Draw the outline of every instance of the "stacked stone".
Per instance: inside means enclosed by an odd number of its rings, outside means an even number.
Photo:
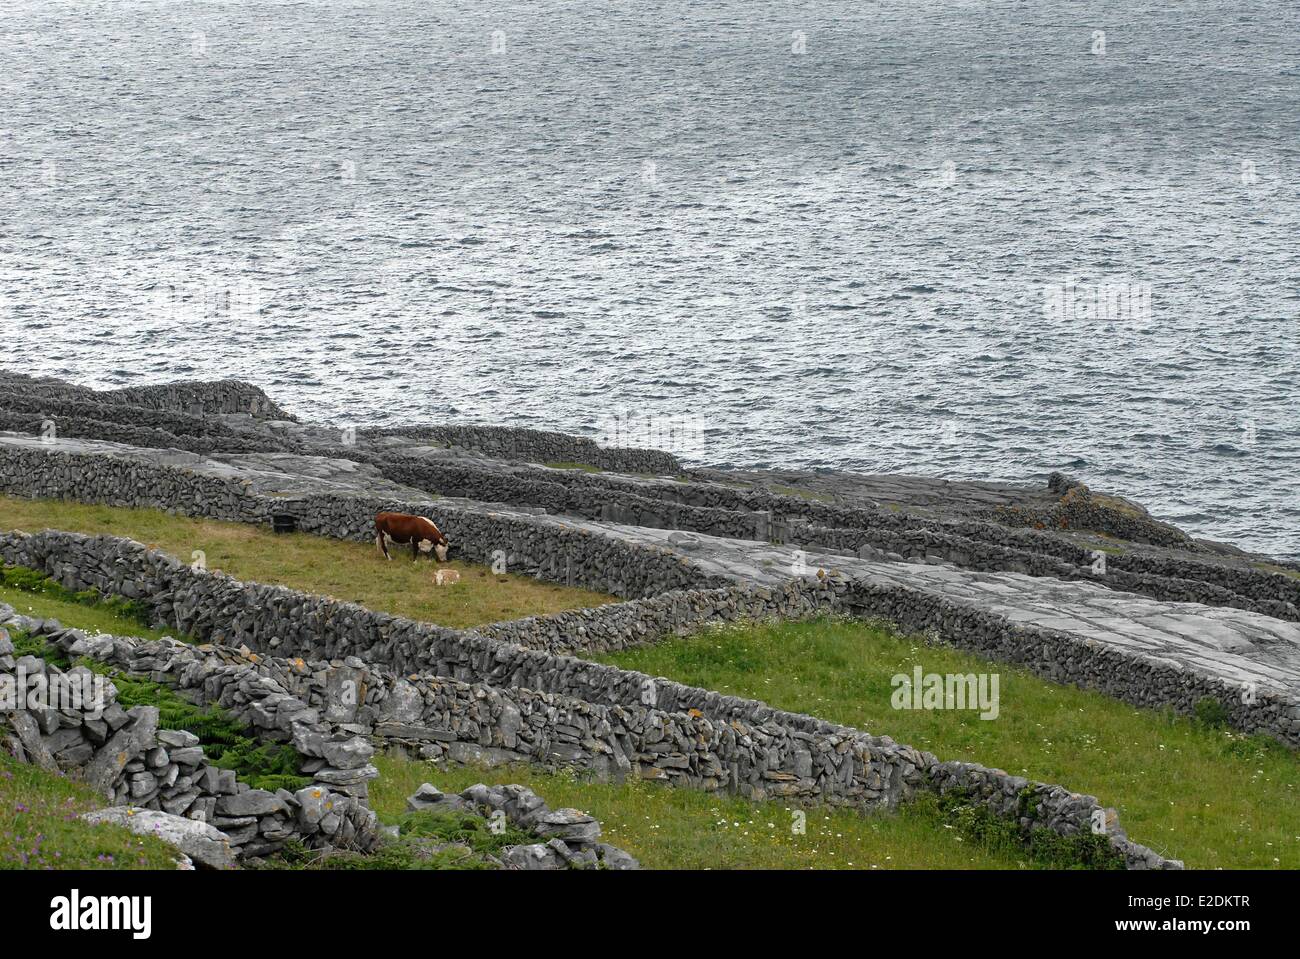
[[[934,755],[808,716],[776,710],[764,704],[604,666],[541,656],[564,672],[586,671],[585,695],[609,699],[629,696],[628,688],[658,704],[596,703],[570,694],[538,692],[526,686],[495,686],[428,675],[404,675],[354,659],[329,663],[250,656],[235,650],[191,647],[164,640],[165,669],[147,661],[157,644],[142,640],[112,637],[82,648],[124,669],[131,663],[177,679],[180,688],[199,688],[195,683],[210,672],[200,665],[215,659],[256,675],[277,688],[288,688],[320,713],[339,739],[361,730],[427,759],[493,763],[526,762],[580,767],[608,780],[631,776],[709,791],[730,791],[755,800],[774,799],[866,809],[891,808],[922,791],[954,791],[1022,825],[1068,835],[1090,828],[1100,804],[1095,799],[972,764],[940,763]],[[1110,833],[1111,845],[1136,868],[1170,864],[1131,842],[1116,828]],[[1035,798],[1028,816],[1010,800],[1028,790]],[[601,684],[600,675],[618,682]]]
[[[385,509],[426,514],[457,544],[458,555],[469,561],[491,563],[502,560],[511,572],[630,597],[643,597],[674,589],[725,585],[724,579],[706,577],[684,560],[663,549],[653,549],[551,521],[541,522],[509,506],[501,511],[446,502],[408,503],[372,497],[312,495],[294,499],[254,494],[247,481],[198,473],[173,466],[159,466],[110,455],[51,453],[34,440],[26,449],[0,443],[0,491],[41,498],[68,498],[111,505],[162,508],[192,516],[264,524],[280,513],[295,515],[299,529],[333,538],[372,541],[374,513]]]
[[[108,594],[139,598],[151,606],[159,622],[203,639],[274,655],[336,660],[352,656],[399,670],[576,695],[591,702],[617,704],[640,703],[645,676],[551,654],[562,644],[546,617],[466,632],[417,622],[281,587],[241,583],[223,575],[195,570],[128,540],[48,531],[32,535],[0,534],[0,558],[44,571],[71,589],[94,587]],[[761,617],[771,611],[800,612],[833,611],[888,620],[918,634],[937,629],[945,642],[1003,661],[1021,663],[1050,679],[1076,683],[1142,706],[1170,705],[1189,714],[1205,695],[1220,699],[1237,729],[1270,733],[1285,742],[1300,745],[1300,701],[1280,689],[1260,688],[1250,703],[1225,681],[1183,670],[1145,654],[1121,651],[1052,630],[1010,624],[1004,615],[952,603],[925,591],[838,579],[794,579],[778,590],[758,586],[720,595],[712,585],[695,598],[646,601],[648,605],[623,604],[611,614],[591,613],[606,648],[620,642],[615,630],[624,629],[623,645],[645,640],[669,624],[665,609],[699,613],[694,623]],[[563,621],[581,626],[578,615]]]
[[[476,464],[402,454],[388,449],[380,452],[351,448],[327,448],[320,450],[328,455],[368,462],[391,481],[442,496],[462,497],[480,502],[525,506],[572,516],[654,528],[683,529],[723,536],[752,537],[756,523],[752,511],[697,507],[643,494],[655,487],[648,482],[644,488],[631,484],[574,482],[568,474],[590,477],[586,471],[555,469],[519,464],[491,463]]]
[[[968,568],[1074,579],[1092,576],[1093,551],[1065,538],[1035,529],[1010,529],[995,522],[975,520],[938,520],[885,511],[842,507],[759,490],[737,490],[715,484],[668,482],[512,465],[493,467],[434,462],[419,457],[334,450],[341,455],[367,458],[389,477],[410,486],[479,500],[531,505],[554,512],[640,526],[686,530],[718,536],[758,539],[774,538],[895,561],[949,562]],[[1230,606],[1300,620],[1300,580],[1276,572],[1145,553],[1137,549],[1108,557],[1108,586],[1170,600]],[[1097,517],[1076,516],[1066,525],[1127,534],[1133,545],[1149,542],[1187,549],[1199,548],[1174,528],[1088,500]],[[1087,498],[1087,488],[1074,480],[1061,490],[1075,489],[1081,503]],[[1051,507],[1052,514],[1084,508],[1067,503]],[[1060,524],[1043,514],[1040,525],[1055,529]]]
[[[205,416],[217,414],[248,414],[260,419],[283,421],[295,421],[295,417],[276,404],[259,387],[234,379],[211,381],[186,381],[168,384],[123,388],[93,394],[105,402],[164,412],[179,412],[194,416]]]
[[[377,819],[365,804],[365,792],[334,783],[330,774],[372,752],[363,738],[338,734],[317,722],[307,722],[314,713],[302,703],[270,719],[291,725],[296,745],[319,743],[320,760],[311,784],[295,792],[255,789],[237,779],[235,772],[209,764],[197,736],[188,731],[159,729],[159,709],[147,705],[125,710],[116,702],[116,688],[105,680],[104,701],[57,709],[15,710],[0,718],[0,726],[7,727],[6,746],[15,757],[53,771],[74,772],[115,806],[157,811],[203,823],[218,830],[233,859],[271,854],[293,839],[311,848],[330,847],[370,850],[376,841]],[[75,630],[63,630],[57,623],[14,616],[10,608],[0,606],[0,619],[76,656],[122,651],[112,636],[89,639]],[[83,666],[64,672],[33,655],[14,660],[14,647],[5,630],[0,627],[0,671],[11,674],[21,669],[27,677],[56,674],[77,677],[87,691],[93,674]],[[289,698],[279,697],[281,707],[288,707]],[[371,779],[373,766],[360,774]],[[268,701],[265,695],[256,704],[262,708]]]
[[[711,625],[773,619],[799,620],[837,612],[835,589],[792,581],[783,588],[763,591],[743,586],[671,591],[648,599],[566,611],[553,614],[496,623],[480,628],[480,634],[495,640],[555,654],[570,655],[593,654],[652,644],[672,635],[683,635]]]
[[[181,690],[191,690],[205,702],[216,704],[248,729],[250,737],[259,741],[291,744],[305,759],[301,772],[328,786],[331,791],[348,795],[364,803],[368,797],[368,782],[379,774],[370,761],[374,751],[364,737],[323,721],[317,710],[287,691],[286,687],[257,669],[258,656],[247,651],[207,646],[200,650],[169,639],[149,643],[103,634],[90,637],[79,630],[62,628],[56,621],[29,621],[27,630],[73,656],[85,656],[132,674],[167,684]]]
[[[412,425],[395,428],[368,429],[360,432],[365,438],[411,437],[478,453],[495,458],[536,462],[574,462],[616,471],[676,476],[682,469],[673,454],[658,450],[600,446],[592,440],[555,432],[506,427],[451,425]]]
[[[524,870],[597,869],[626,870],[640,869],[639,863],[625,851],[601,841],[601,825],[593,816],[571,808],[552,810],[541,797],[526,787],[514,784],[491,787],[478,783],[457,794],[445,794],[426,782],[407,801],[407,812],[470,813],[490,818],[497,814],[516,827],[539,837],[542,842],[505,847],[500,858],[505,868]]]
[[[556,530],[554,524],[543,526],[524,517],[442,504],[410,504],[342,496],[309,496],[295,503],[252,494],[243,483],[166,467],[148,468],[112,457],[76,455],[66,469],[55,470],[51,482],[34,482],[49,455],[37,446],[22,456],[23,495],[61,496],[128,505],[155,505],[196,515],[250,522],[268,522],[275,512],[298,511],[304,529],[337,538],[369,539],[377,508],[433,513],[435,520],[454,537],[465,560],[492,561],[503,555],[512,570],[632,596],[650,596],[663,591],[711,585],[674,556],[576,530]],[[1300,580],[1277,573],[1133,554],[1109,556],[1104,585],[1169,600],[1233,607],[1300,622]],[[809,525],[799,535],[803,546],[852,551],[869,559],[926,561],[1076,580],[1096,580],[1090,552],[1071,545],[1067,560],[1012,547],[1000,547],[942,533],[834,530]],[[136,496],[124,502],[115,496],[122,483],[135,481]],[[105,472],[123,472],[103,489],[94,479]]]
[[[1095,500],[1087,486],[1076,480],[1054,473],[1049,479],[1049,489],[1062,494],[1060,500],[1050,507],[999,507],[994,514],[998,521],[1011,526],[1021,525],[1040,528],[1085,530],[1109,534],[1131,542],[1186,549],[1198,549],[1193,540],[1174,526],[1157,521],[1147,515],[1117,508],[1107,503]]]
[[[23,495],[172,509],[190,515],[266,524],[279,512],[297,513],[301,527],[330,537],[363,540],[371,537],[373,513],[379,508],[434,513],[472,554],[466,558],[490,560],[499,549],[510,554],[517,570],[582,585],[593,576],[604,581],[592,586],[628,596],[652,595],[657,590],[704,585],[686,582],[661,560],[650,558],[654,575],[638,572],[649,551],[623,549],[618,556],[604,556],[599,567],[582,561],[590,547],[578,536],[555,532],[555,524],[531,522],[521,513],[542,508],[443,503],[412,504],[374,498],[317,495],[293,499],[256,495],[245,481],[135,459],[114,447],[78,454],[28,441],[26,447],[0,443],[0,489]],[[630,514],[596,496],[574,513],[658,527],[674,527],[742,538],[758,538],[763,526],[786,529],[779,537],[804,546],[880,559],[951,563],[967,568],[1073,579],[1092,578],[1093,552],[1066,539],[1034,530],[1012,530],[991,523],[936,521],[878,511],[840,510],[834,526],[788,512],[783,517],[719,511],[719,518],[681,513],[666,516],[653,499]],[[1229,606],[1300,621],[1300,579],[1272,570],[1155,555],[1131,548],[1107,557],[1106,585],[1167,600]],[[531,499],[506,482],[493,490],[507,505]],[[601,576],[615,560],[614,574]]]
[[[268,523],[275,505],[270,501],[253,496],[246,480],[198,473],[180,466],[148,463],[122,453],[127,448],[87,444],[88,452],[72,453],[49,447],[36,440],[24,440],[20,446],[13,441],[0,444],[0,492],[32,498],[70,499],[113,506],[157,508],[192,516],[251,523]],[[167,456],[171,461],[183,460],[187,454],[174,453]]]
[[[509,572],[600,591],[627,598],[650,597],[669,590],[728,585],[721,577],[707,576],[683,558],[665,550],[594,533],[553,519],[538,520],[516,507],[458,503],[442,500],[423,503],[409,503],[379,498],[312,495],[280,509],[298,515],[298,528],[305,532],[354,541],[373,541],[375,513],[383,509],[414,513],[431,518],[452,541],[457,558],[488,565],[502,563]]]
[[[1156,708],[1168,706],[1185,715],[1193,715],[1199,702],[1209,697],[1225,708],[1228,723],[1239,731],[1265,733],[1292,747],[1300,746],[1300,698],[1288,690],[1261,686],[1246,698],[1241,684],[1186,669],[1175,662],[1138,651],[1129,651],[1085,640],[1061,631],[1010,623],[1002,614],[906,591],[854,581],[841,602],[845,611],[854,615],[879,617],[915,633],[935,632],[943,643],[971,651],[992,660],[1013,663],[1051,680],[1096,690],[1139,707]]]
[[[520,514],[545,510],[657,528],[675,528],[739,538],[772,539],[872,558],[954,564],[970,569],[1017,572],[1068,579],[1092,578],[1093,552],[1065,538],[1033,529],[1011,529],[991,522],[934,520],[877,510],[852,509],[785,496],[771,503],[749,490],[727,508],[680,504],[672,498],[699,499],[693,491],[721,489],[734,498],[743,494],[715,484],[662,483],[502,464],[497,467],[441,465],[420,458],[337,447],[319,449],[359,461],[372,461],[386,474],[443,495],[457,491],[475,497],[480,503],[403,503],[368,496],[259,496],[246,481],[224,475],[211,461],[203,471],[188,470],[182,457],[104,445],[73,453],[70,447],[9,440],[0,444],[0,490],[25,495],[170,509],[190,515],[266,524],[277,514],[295,514],[302,529],[337,538],[369,540],[377,508],[436,514],[434,520],[452,530],[470,560],[491,560],[498,551],[510,554],[512,570],[598,588],[631,598],[671,589],[704,586],[645,549],[604,547],[610,554],[589,562],[590,539]],[[1267,569],[1160,555],[1129,545],[1124,553],[1107,556],[1106,585],[1164,600],[1230,606],[1300,622],[1300,578]],[[749,508],[767,503],[768,511],[755,513]]]
[[[1259,610],[1300,608],[1300,579],[1295,575],[1297,568],[1294,564],[1276,563],[1278,571],[1176,559],[1137,551],[1130,551],[1107,557],[1108,570],[1127,572],[1138,577],[1146,575],[1163,579],[1175,579],[1217,586],[1234,594],[1259,603]],[[1286,615],[1279,618],[1300,618],[1293,615]],[[1267,615],[1280,616],[1276,611]],[[1281,570],[1290,570],[1291,576]]]
[[[1119,856],[1128,870],[1179,870],[1185,867],[1182,861],[1166,859],[1147,847],[1130,841],[1119,823],[1117,813],[1113,808],[1103,807],[1092,797],[1071,792],[1060,786],[1043,784],[970,763],[946,762],[932,765],[926,770],[930,788],[942,795],[954,792],[965,800],[978,803],[1002,818],[1017,823],[1025,836],[1037,829],[1044,829],[1062,836],[1072,836],[1089,832],[1104,836],[1109,847]]]
[[[986,543],[939,531],[925,529],[864,531],[807,525],[799,529],[799,546],[832,554],[839,552],[870,560],[954,565],[966,569],[1018,573],[1040,577],[1100,582],[1110,588],[1147,595],[1163,601],[1191,602],[1246,610],[1300,622],[1300,581],[1283,575],[1201,563],[1154,558],[1139,554],[1107,554],[1104,574],[1093,571],[1094,551],[1070,545],[1053,547],[1054,554]]]
[[[0,429],[43,435],[52,423],[55,436],[99,440],[157,449],[180,449],[202,454],[297,450],[301,447],[292,438],[266,429],[245,414],[243,423],[239,416],[198,416],[153,410],[95,399],[87,400],[16,392],[0,388]]]
[[[938,763],[932,755],[813,718],[782,712],[763,704],[621,670],[390,617],[380,617],[386,629],[410,640],[421,634],[432,642],[403,642],[398,646],[409,660],[437,660],[430,673],[411,680],[353,661],[334,676],[334,665],[295,663],[299,693],[307,685],[306,705],[320,706],[341,732],[321,730],[318,744],[295,738],[306,755],[321,756],[328,734],[334,742],[367,727],[387,740],[414,746],[427,758],[526,760],[583,765],[606,777],[633,773],[702,789],[730,790],[754,799],[775,797],[865,808],[892,806],[928,785],[927,770]],[[69,648],[126,668],[149,669],[152,678],[173,680],[232,707],[275,702],[257,694],[263,688],[287,689],[263,673],[272,668],[289,671],[241,653],[247,664],[232,663],[233,652],[199,650],[169,641],[141,648],[124,639],[76,640]],[[365,691],[355,712],[338,712],[330,683]],[[298,622],[295,608],[265,610],[273,624]],[[348,627],[343,618],[326,616],[320,623],[322,636]],[[94,550],[87,537],[76,537],[70,555],[79,558]],[[262,728],[295,727],[276,712]],[[810,588],[844,590],[844,585],[812,581]],[[235,683],[238,695],[226,698],[224,679]],[[324,675],[323,689],[311,691],[312,678]],[[256,589],[226,580],[228,590]],[[1049,818],[1043,828],[1059,829],[1063,822]],[[41,542],[71,534],[46,533]],[[241,714],[256,721],[256,707]],[[309,643],[311,632],[295,640]]]
[[[885,512],[848,509],[760,491],[722,490],[727,508],[683,502],[699,484],[667,483],[519,466],[469,466],[393,454],[377,455],[353,453],[377,465],[388,478],[416,488],[478,500],[532,505],[552,512],[644,527],[687,530],[717,536],[754,539],[774,538],[827,551],[845,550],[863,558],[953,564],[967,568],[1070,579],[1094,579],[1092,551],[1063,538],[1040,533],[1029,539],[990,522],[932,520]],[[1108,561],[1107,586],[1164,600],[1234,607],[1300,621],[1300,580],[1275,573],[1165,557],[1148,557],[1140,552]],[[1194,546],[1181,532],[1147,518],[1135,517],[1088,499],[1087,487],[1073,480],[1076,499],[1051,507],[1052,514],[1070,513],[1069,528],[1099,530],[1122,534],[1131,541],[1189,548]],[[1058,521],[1045,519],[1024,524],[1057,527]]]

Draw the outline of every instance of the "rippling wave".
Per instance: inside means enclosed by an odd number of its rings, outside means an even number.
[[[508,423],[592,434],[610,414],[699,416],[707,432],[696,456],[714,463],[833,466],[1026,481],[1065,467],[1200,534],[1300,556],[1297,322],[1300,306],[1298,7],[1254,0],[1167,4],[1033,2],[628,4],[620,2],[56,3],[11,0],[0,13],[0,187],[0,313],[8,364],[104,387],[182,377],[240,376],[261,384],[301,415],[370,425],[416,418]]]

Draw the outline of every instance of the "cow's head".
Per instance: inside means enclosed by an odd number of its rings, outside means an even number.
[[[434,546],[434,552],[439,562],[446,562],[450,545],[449,541],[444,536],[442,541]]]

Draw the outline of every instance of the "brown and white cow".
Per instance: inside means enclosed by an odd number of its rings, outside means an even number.
[[[419,554],[433,552],[440,562],[446,562],[450,543],[434,523],[424,517],[390,512],[380,512],[375,516],[376,545],[386,558],[391,559],[387,547],[388,542],[411,545],[413,560],[418,561]]]

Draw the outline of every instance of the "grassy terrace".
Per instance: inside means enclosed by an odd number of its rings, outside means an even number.
[[[851,812],[808,810],[804,833],[792,832],[792,811],[777,802],[754,804],[736,797],[712,795],[642,782],[611,784],[589,782],[571,772],[550,773],[527,767],[487,768],[413,761],[383,755],[375,760],[382,777],[371,785],[372,805],[386,823],[400,822],[407,798],[425,781],[447,791],[459,791],[476,782],[527,784],[555,808],[571,806],[590,812],[602,822],[605,840],[627,849],[647,867],[669,869],[702,868],[848,868],[1009,869],[1038,868],[1051,862],[1034,860],[1020,846],[1002,838],[978,837],[955,828],[935,806],[917,804],[894,816],[864,817]],[[61,853],[51,864],[109,868],[159,868],[157,843],[144,844],[116,827],[91,827],[69,818],[69,810],[83,811],[98,804],[90,793],[59,777],[0,758],[0,868],[42,867],[45,863],[30,853],[38,836],[48,837],[40,848]],[[139,624],[114,610],[13,590],[0,589],[0,600],[30,614],[56,618],[70,626],[122,635],[142,635]],[[466,868],[464,863],[434,861],[421,867]],[[391,857],[376,864],[397,867],[410,864]]]
[[[1117,809],[1128,836],[1194,868],[1300,868],[1300,757],[1285,747],[1263,737],[1249,737],[1169,714],[1138,709],[1096,693],[1048,682],[1020,670],[859,622],[825,621],[729,628],[600,657],[602,661],[765,702],[888,736],[946,758],[972,761],[1097,796]],[[977,713],[952,710],[899,710],[891,707],[891,676],[911,674],[917,664],[927,673],[997,673],[1000,677],[1000,707],[997,719],[981,720]]]
[[[1294,753],[1274,743],[1156,712],[1139,710],[1097,694],[1047,682],[1016,669],[859,622],[825,621],[729,628],[601,657],[607,662],[764,701],[893,737],[949,759],[971,760],[1092,794],[1117,807],[1131,837],[1196,868],[1300,868],[1300,763]],[[384,759],[374,793],[376,810],[394,822],[405,799],[423,780],[453,791],[477,781],[528,783],[554,807],[569,805],[588,810],[605,824],[607,840],[626,848],[650,867],[1022,868],[1043,864],[999,836],[981,835],[927,802],[908,807],[895,817],[862,817],[850,812],[809,811],[806,834],[790,832],[791,812],[778,802],[764,804],[644,783],[602,784],[530,769],[487,770]],[[193,549],[205,549],[210,564],[245,579],[277,582],[406,615],[459,626],[607,601],[607,597],[511,577],[494,577],[475,566],[458,587],[433,588],[430,565],[384,560],[366,546],[297,535],[280,536],[242,525],[191,520],[156,512],[0,498],[0,528],[58,528],[126,535],[187,558]],[[928,673],[998,673],[1001,683],[998,719],[981,721],[974,712],[897,710],[891,707],[891,677],[919,665]],[[141,634],[140,627],[114,610],[21,591],[0,589],[0,599],[21,609],[93,630]],[[470,592],[459,599],[450,594],[469,583]]]
[[[454,585],[438,587],[433,584],[434,563],[427,559],[412,564],[408,551],[390,549],[394,560],[385,560],[372,545],[339,541],[306,534],[274,534],[267,529],[246,524],[180,517],[157,510],[119,508],[50,500],[30,500],[0,496],[0,529],[33,532],[48,528],[92,534],[104,533],[130,538],[161,549],[188,564],[195,550],[204,550],[209,569],[218,569],[241,580],[277,584],[364,605],[375,610],[459,628],[617,601],[616,597],[515,575],[495,575],[486,567],[457,561],[437,565],[458,570],[462,579]]]
[[[140,619],[112,604],[94,604],[79,602],[69,598],[64,590],[36,591],[5,584],[4,578],[0,575],[0,601],[14,608],[17,613],[41,619],[55,619],[93,633],[108,633],[116,635],[129,635],[157,639],[167,635],[180,639],[175,630],[152,629],[143,624]]]
[[[552,808],[573,807],[589,813],[602,822],[602,839],[634,854],[646,869],[1030,869],[1053,863],[1031,860],[1022,847],[1000,837],[979,838],[951,824],[933,803],[919,803],[902,808],[898,814],[865,816],[846,810],[807,809],[804,833],[792,831],[795,810],[778,802],[755,803],[739,798],[638,781],[621,784],[594,782],[572,772],[547,773],[528,766],[486,768],[406,760],[388,755],[375,761],[382,775],[371,784],[371,804],[384,822],[396,822],[408,797],[425,781],[446,792],[458,792],[475,783],[519,783],[535,790]]]

